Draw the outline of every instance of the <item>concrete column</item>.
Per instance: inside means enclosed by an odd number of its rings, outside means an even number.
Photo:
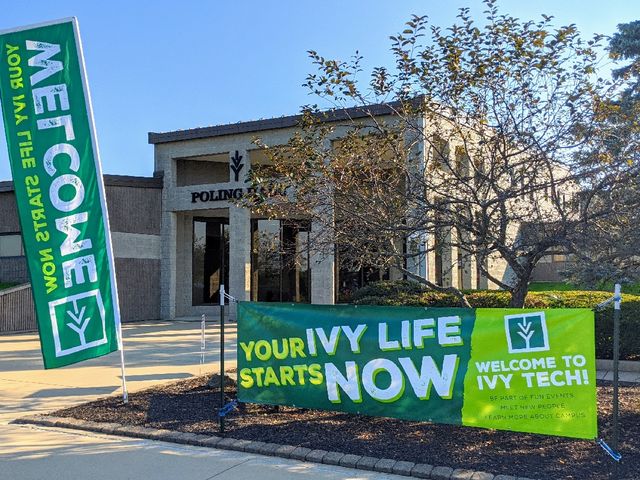
[[[314,304],[335,304],[335,256],[328,252],[312,251],[311,256],[311,302]],[[321,227],[312,221],[311,230],[311,237],[314,238],[319,234]]]
[[[245,301],[250,300],[251,260],[251,244],[250,213],[248,209],[231,206],[229,210],[229,284],[228,293],[232,296],[241,301]]]
[[[460,268],[461,256],[458,247],[452,245],[450,246],[451,254],[451,285],[459,289],[461,284],[462,279],[460,275]],[[453,240],[455,233],[452,232],[449,237],[451,242]]]
[[[475,274],[476,270],[475,256],[470,255],[469,253],[461,249],[458,249],[458,261],[462,266],[462,278],[459,278],[460,286],[465,289],[475,289],[477,284],[477,279]]]
[[[442,268],[443,286],[448,287],[452,286],[453,276],[453,270],[456,269],[457,274],[457,267],[454,267],[454,261],[452,248],[451,243],[451,232],[449,231],[443,236],[442,247]]]
[[[228,293],[240,301],[250,300],[251,278],[251,228],[250,224],[251,216],[249,209],[233,206],[229,206],[229,280]],[[251,165],[249,153],[243,149],[229,151],[230,165],[230,181],[235,183],[236,173],[238,178],[237,182],[238,186],[244,186]],[[232,314],[235,314],[235,310],[232,306]]]
[[[192,250],[193,246],[193,216],[188,213],[178,213],[176,216],[176,240],[177,244],[176,253],[175,283],[176,287],[175,299],[176,307],[176,315],[180,317],[193,315],[192,306],[193,302],[192,295],[192,287],[193,277],[192,272],[193,254]]]
[[[322,237],[324,234],[322,225],[312,221],[311,226],[310,238],[311,300],[311,304],[334,304],[336,299],[336,294],[335,287],[336,283],[335,260],[334,250],[326,245],[327,242]],[[334,212],[331,208],[327,208],[327,210],[321,213],[332,220]],[[331,140],[325,138],[323,147],[327,150],[333,148]]]
[[[389,269],[389,279],[393,281],[402,280],[403,280],[404,276],[404,273],[399,269],[395,267],[391,266]],[[396,244],[396,248],[398,251],[402,251],[403,247],[402,242],[397,240]]]
[[[413,273],[423,278],[428,278],[427,265],[427,244],[426,235],[420,234],[412,237],[413,238],[408,239],[406,247],[408,252],[414,256],[409,257],[407,261],[407,269]]]
[[[426,172],[427,149],[425,144],[426,126],[425,118],[423,116],[411,120],[415,129],[409,129],[404,138],[404,143],[409,155],[408,161],[411,175],[415,176],[415,181],[411,182],[415,188],[421,184]],[[428,270],[428,260],[427,249],[428,251],[427,237],[426,233],[416,232],[409,237],[406,241],[406,252],[411,255],[407,260],[406,264],[407,270],[421,277],[426,279],[430,278]],[[407,191],[408,196],[416,193]]]
[[[402,280],[404,276],[402,272],[398,269],[394,267],[390,267],[389,276],[390,280],[394,281],[401,280]]]
[[[434,235],[429,235],[427,238],[427,263],[426,267],[427,277],[428,280],[435,283],[436,279],[436,254],[434,249],[435,245]]]
[[[162,319],[174,319],[176,316],[176,239],[177,229],[176,214],[172,212],[163,212],[161,232],[161,264],[160,287],[161,291],[160,302],[160,313]]]
[[[174,319],[176,315],[176,247],[177,243],[176,230],[177,225],[175,212],[165,210],[175,184],[175,175],[176,163],[168,152],[161,146],[156,146],[154,156],[155,170],[163,173],[162,207],[161,232],[160,287],[161,292],[160,299],[160,314],[162,319]]]
[[[467,264],[465,266],[465,272],[467,272],[469,279],[469,289],[478,289],[477,266],[477,257],[474,255],[470,255],[467,260]]]

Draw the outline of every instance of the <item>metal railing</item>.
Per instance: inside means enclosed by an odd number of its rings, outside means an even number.
[[[37,330],[36,318],[31,288],[31,284],[24,284],[19,286],[10,288],[4,290],[0,290],[0,334],[7,333],[33,331]]]

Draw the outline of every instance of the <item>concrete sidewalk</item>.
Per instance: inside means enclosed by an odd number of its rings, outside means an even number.
[[[179,479],[183,480],[238,479],[300,479],[304,478],[333,479],[399,479],[403,477],[229,451],[52,428],[8,424],[12,420],[24,415],[47,412],[121,391],[119,357],[116,353],[76,365],[47,371],[43,370],[38,340],[35,334],[0,336],[0,478],[27,480],[118,479]],[[208,345],[204,369],[200,364],[200,324],[195,322],[154,323],[125,325],[123,333],[126,357],[128,386],[131,392],[156,384],[217,370],[218,344],[218,326],[209,326],[206,339]],[[236,334],[234,323],[225,330],[226,368],[235,367]]]
[[[632,383],[640,383],[640,362],[636,361],[620,361],[619,366],[619,379],[621,382]],[[597,370],[596,375],[597,379],[612,381],[613,379],[613,361],[609,360],[596,360],[596,366]]]

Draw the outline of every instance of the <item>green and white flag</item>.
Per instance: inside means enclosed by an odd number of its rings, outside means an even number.
[[[55,368],[107,354],[118,349],[120,318],[105,194],[77,20],[74,18],[0,32],[0,97],[24,247],[30,273],[45,368]]]

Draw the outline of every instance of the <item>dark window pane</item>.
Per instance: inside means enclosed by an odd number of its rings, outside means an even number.
[[[270,302],[275,301],[298,302],[310,302],[310,275],[308,241],[308,237],[310,229],[308,222],[301,222],[274,220],[252,220],[252,300]]]
[[[227,219],[195,219],[193,227],[192,301],[192,305],[219,304],[220,300],[220,286],[223,282],[228,287],[228,265],[229,261],[228,254],[229,244]]]

